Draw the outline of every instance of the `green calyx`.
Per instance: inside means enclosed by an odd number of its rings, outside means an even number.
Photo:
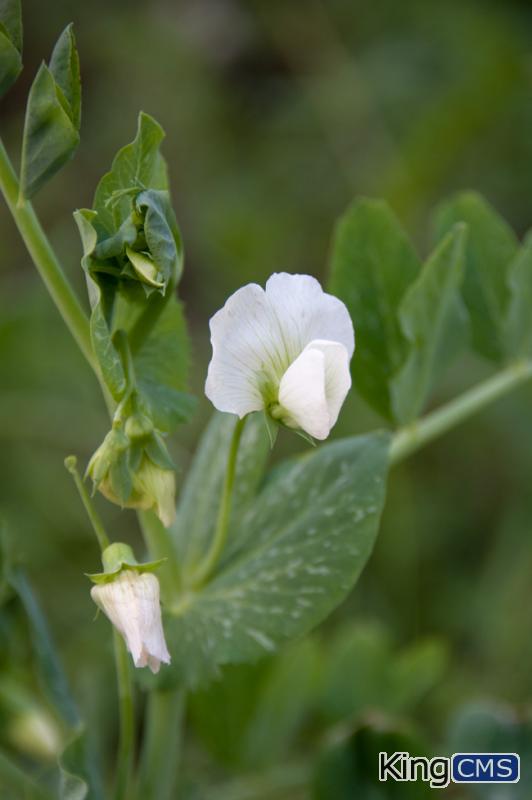
[[[147,572],[153,571],[159,567],[166,559],[161,559],[149,562],[139,563],[136,559],[132,549],[129,545],[119,542],[110,544],[103,552],[102,560],[104,571],[99,573],[86,574],[94,584],[101,584],[112,582],[117,576],[121,572],[125,570],[132,570],[140,574]]]

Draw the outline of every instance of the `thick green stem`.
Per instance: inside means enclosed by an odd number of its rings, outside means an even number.
[[[217,564],[226,542],[230,515],[233,489],[239,445],[246,417],[236,422],[230,447],[227,466],[215,531],[210,547],[204,559],[200,564],[193,577],[193,582],[196,587],[205,582]]]
[[[167,560],[159,568],[157,572],[160,584],[163,603],[169,603],[172,597],[179,593],[181,586],[181,574],[176,553],[170,533],[162,524],[153,511],[139,511],[138,515],[144,540],[148,548],[151,559],[155,560],[163,558]]]
[[[99,372],[92,350],[88,321],[87,317],[77,297],[71,287],[30,203],[26,201],[22,205],[18,206],[19,183],[2,142],[0,140],[0,188],[23,240],[41,277],[58,309],[83,354],[98,376]]]
[[[172,690],[155,690],[151,692],[147,706],[139,778],[136,796],[137,800],[174,800],[175,796],[177,774],[179,767],[185,699],[184,690],[174,689]]]
[[[132,682],[130,670],[129,657],[123,640],[118,632],[114,629],[114,646],[116,667],[120,722],[118,762],[117,764],[114,800],[130,800],[130,788],[134,749],[134,715]]]
[[[532,377],[532,360],[523,360],[514,363],[460,396],[411,425],[399,430],[393,438],[390,450],[390,462],[394,464],[402,460],[465,420],[483,408],[528,380]]]

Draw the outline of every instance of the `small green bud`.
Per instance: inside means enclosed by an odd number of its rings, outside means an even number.
[[[97,488],[105,480],[111,467],[117,462],[119,457],[126,451],[129,446],[129,440],[126,434],[118,427],[114,427],[109,432],[100,446],[93,455],[87,468],[87,473],[92,479]]]
[[[111,582],[122,570],[128,570],[140,574],[153,571],[159,567],[166,559],[161,559],[148,562],[139,563],[136,558],[132,549],[129,545],[121,542],[115,542],[106,547],[102,555],[103,572],[99,573],[92,573],[87,575],[94,584],[101,584]]]
[[[173,470],[163,468],[155,464],[146,454],[142,460],[139,468],[133,478],[134,489],[133,494],[137,507],[147,510],[151,509],[156,513],[165,527],[169,527],[175,519],[175,476]]]

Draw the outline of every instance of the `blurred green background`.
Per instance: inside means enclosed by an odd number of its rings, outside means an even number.
[[[40,195],[35,205],[75,285],[84,294],[78,238],[71,211],[90,204],[94,188],[119,147],[133,138],[139,108],[155,116],[167,131],[164,153],[169,163],[174,201],[186,246],[186,269],[181,288],[194,343],[193,388],[200,396],[209,356],[208,319],[231,292],[247,281],[263,282],[272,271],[308,272],[326,278],[329,245],[335,220],[357,193],[384,197],[396,211],[424,255],[429,245],[431,208],[455,189],[473,188],[483,193],[522,235],[532,220],[532,7],[527,2],[474,0],[423,1],[227,0],[73,2],[24,0],[25,71],[1,106],[1,133],[16,162],[26,96],[40,59],[48,58],[58,33],[71,19],[75,24],[83,76],[82,144],[76,158]],[[333,758],[346,758],[355,772],[365,760],[345,753],[325,758],[311,796],[307,792],[309,764],[330,740],[365,752],[367,730],[415,729],[431,754],[444,752],[455,740],[472,726],[487,733],[498,726],[532,747],[527,711],[532,678],[532,505],[531,389],[525,387],[393,471],[378,548],[353,595],[311,639],[254,668],[228,669],[222,681],[191,700],[184,763],[191,798],[352,797],[326,780],[344,774]],[[94,610],[84,573],[98,568],[98,552],[62,459],[73,451],[86,461],[105,432],[107,422],[99,391],[38,279],[5,208],[0,219],[0,509],[15,549],[25,560],[83,708],[111,748],[115,738],[111,638],[103,620],[93,623]],[[38,695],[30,664],[21,669],[27,646],[11,609],[0,629],[0,738],[33,756],[26,740],[15,734],[12,681],[31,698]],[[453,370],[433,403],[449,398],[489,372],[489,367],[468,354]],[[334,435],[363,431],[381,424],[353,392]],[[183,472],[210,409],[203,399],[195,419],[171,445]],[[99,500],[99,507],[115,537],[138,542],[135,517]],[[285,436],[275,458],[301,445]],[[229,788],[210,793],[204,786],[228,780]]]

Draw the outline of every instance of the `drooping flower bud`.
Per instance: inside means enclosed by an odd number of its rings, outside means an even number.
[[[96,583],[91,590],[91,597],[122,636],[137,668],[148,666],[153,673],[158,673],[161,663],[169,664],[171,659],[167,647],[162,626],[159,583],[157,578],[151,571],[162,562],[138,564],[130,547],[121,543],[113,543],[103,553],[104,572],[88,576]]]

